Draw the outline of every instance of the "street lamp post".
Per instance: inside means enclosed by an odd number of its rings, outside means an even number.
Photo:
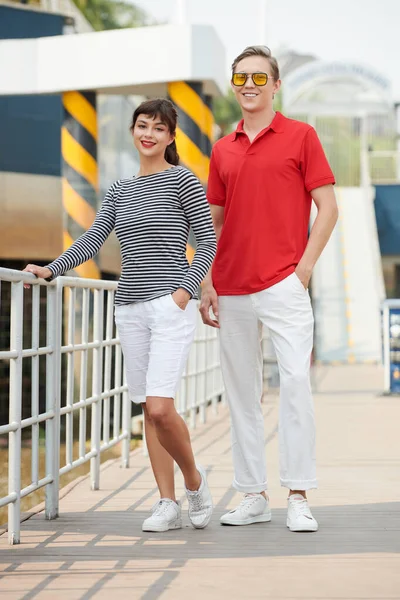
[[[259,6],[259,45],[266,45],[268,40],[267,37],[268,34],[267,29],[267,0],[258,0]]]
[[[186,0],[176,0],[176,23],[182,25],[186,23],[187,22],[186,5]]]

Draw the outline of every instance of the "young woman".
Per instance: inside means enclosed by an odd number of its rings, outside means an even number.
[[[172,103],[164,99],[144,101],[134,112],[131,128],[134,143],[140,155],[140,167],[137,177],[118,180],[109,189],[93,224],[68,250],[45,268],[30,264],[24,269],[42,278],[52,279],[81,264],[96,255],[114,227],[121,246],[122,270],[116,295],[115,318],[123,351],[130,399],[143,405],[146,438],[151,464],[161,496],[151,516],[143,522],[143,531],[165,531],[182,527],[181,508],[176,499],[174,483],[174,460],[183,473],[189,508],[189,518],[194,528],[203,528],[209,523],[213,508],[204,470],[195,464],[188,430],[185,423],[175,410],[174,399],[195,333],[197,289],[212,263],[216,250],[216,241],[209,208],[202,186],[191,172],[180,166],[175,141],[177,114]],[[190,267],[186,257],[186,246],[191,225],[198,246]]]

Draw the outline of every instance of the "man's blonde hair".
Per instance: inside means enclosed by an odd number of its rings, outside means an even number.
[[[272,73],[272,77],[276,80],[280,80],[279,67],[276,58],[272,56],[271,51],[267,46],[249,46],[244,49],[242,53],[237,56],[234,60],[232,64],[232,73],[234,73],[237,66],[239,62],[245,58],[253,56],[260,56],[266,58],[269,62],[271,67]]]

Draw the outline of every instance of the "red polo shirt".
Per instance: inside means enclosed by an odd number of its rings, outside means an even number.
[[[314,128],[308,124],[290,119],[277,112],[271,124],[259,133],[251,144],[243,128],[243,120],[239,124],[236,131],[220,140],[214,145],[211,158],[207,195],[209,203],[224,207],[224,222],[212,271],[213,283],[218,295],[235,295],[255,293],[278,283],[294,271],[304,252],[307,242],[311,203],[311,191],[318,187],[336,182]]]

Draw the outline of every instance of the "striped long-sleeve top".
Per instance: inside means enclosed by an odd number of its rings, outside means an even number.
[[[179,287],[184,288],[195,298],[199,285],[210,267],[216,252],[216,240],[209,207],[201,184],[191,172],[180,166],[174,166],[164,171],[151,175],[118,180],[110,187],[91,227],[81,236],[58,258],[47,266],[55,278],[95,256],[114,228],[121,247],[122,269],[115,300],[116,305],[147,301],[173,292]],[[186,257],[186,246],[191,226],[196,240],[197,247],[191,266]]]

